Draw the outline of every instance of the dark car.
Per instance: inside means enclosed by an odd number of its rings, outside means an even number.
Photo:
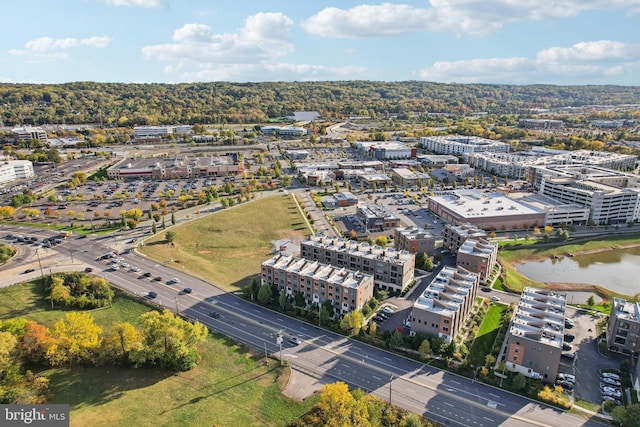
[[[159,277],[155,277],[154,280],[154,281],[158,281],[159,282],[163,280],[161,276],[157,276]]]
[[[568,352],[572,350],[572,346],[565,342],[563,342],[562,346],[562,350],[566,352]]]
[[[575,335],[568,333],[564,335],[564,341],[569,343],[575,340]]]
[[[85,267],[85,272],[88,273],[89,273],[93,272],[93,268],[89,267],[87,267],[86,269]]]
[[[491,290],[491,288],[487,287],[483,287],[480,289],[484,292],[490,292]]]
[[[211,311],[209,314],[210,317],[215,318],[216,318],[216,319],[220,317],[220,314],[214,311]]]
[[[151,275],[151,273],[150,272],[146,272],[141,276],[146,277],[150,277]]]
[[[187,288],[189,287],[185,288],[184,287],[183,292],[188,294],[192,293],[192,288]]]
[[[148,293],[148,297],[152,299],[157,297],[157,293],[152,291],[151,291],[149,292]]]
[[[35,271],[35,269],[31,268],[27,269],[23,272],[23,274],[27,274]]]

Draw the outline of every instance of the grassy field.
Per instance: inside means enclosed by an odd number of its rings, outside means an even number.
[[[491,305],[486,315],[481,324],[475,339],[470,350],[469,359],[472,364],[476,365],[485,363],[484,357],[490,353],[500,328],[500,322],[503,314],[507,308],[507,306],[503,304],[491,304]]]
[[[278,366],[274,360],[266,367],[261,356],[255,357],[222,336],[211,335],[200,349],[202,360],[193,371],[176,373],[147,369],[134,369],[123,367],[79,367],[50,369],[43,371],[50,379],[51,403],[67,403],[71,405],[71,426],[105,426],[120,425],[143,426],[202,426],[206,425],[233,426],[241,425],[284,426],[309,410],[317,400],[312,398],[301,404],[282,396],[281,389],[288,380],[289,370]],[[0,319],[21,316],[50,326],[67,311],[50,309],[49,305],[42,301],[43,287],[41,281],[0,289]],[[126,296],[117,296],[112,308],[89,311],[103,328],[116,321],[128,321],[135,323],[138,316],[152,308]]]
[[[147,240],[141,248],[141,252],[160,263],[167,264],[213,283],[217,286],[229,291],[237,290],[250,283],[252,278],[259,274],[261,263],[272,255],[273,246],[272,241],[281,239],[288,240],[301,239],[310,233],[300,212],[291,195],[279,194],[239,205],[202,218],[172,227],[177,234],[174,246],[170,246],[165,237],[165,232],[161,232]]]

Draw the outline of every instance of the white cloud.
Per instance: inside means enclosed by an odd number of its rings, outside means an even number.
[[[68,58],[66,50],[74,48],[84,47],[99,48],[106,48],[112,40],[110,37],[102,36],[95,36],[83,39],[73,38],[56,39],[49,37],[42,37],[30,40],[25,43],[24,50],[12,49],[8,51],[9,55],[24,57],[28,63],[40,63],[49,60],[62,60]]]
[[[290,39],[289,31],[293,23],[291,19],[280,13],[259,13],[246,19],[243,27],[234,33],[214,33],[209,25],[201,24],[187,24],[173,32],[173,43],[146,46],[142,48],[143,56],[147,59],[153,59],[165,61],[187,61],[199,64],[216,63],[239,63],[273,59],[286,56],[293,52],[293,45]]]
[[[599,80],[610,83],[612,78],[634,73],[640,70],[640,44],[631,44],[615,41],[602,40],[578,43],[570,47],[553,47],[539,51],[535,58],[524,58],[520,57],[479,59],[435,62],[432,66],[420,70],[419,75],[424,80],[466,83],[553,83],[576,84],[581,80],[593,82]]]
[[[385,3],[378,5],[362,5],[349,9],[325,8],[301,24],[306,31],[325,37],[385,37],[404,33],[422,31],[447,31],[460,34],[485,35],[500,29],[505,23],[549,19],[560,19],[578,15],[583,12],[602,10],[620,10],[630,14],[640,13],[640,0],[564,0],[558,1],[538,0],[430,0],[430,8],[417,8],[410,5]]]
[[[309,32],[326,37],[367,37],[390,36],[409,32],[426,30],[433,16],[433,11],[421,8],[416,8],[410,5],[400,4],[384,3],[379,5],[361,5],[348,10],[332,7],[326,8],[302,23],[302,28]]]
[[[225,81],[246,82],[275,81],[315,81],[360,79],[368,77],[366,68],[353,66],[331,67],[320,65],[305,64],[269,63],[261,63],[259,64],[227,64],[205,67],[196,71],[187,71],[180,74],[180,80],[189,82],[198,81]]]
[[[144,8],[163,8],[167,7],[167,0],[106,0],[106,4],[113,6],[141,7]]]

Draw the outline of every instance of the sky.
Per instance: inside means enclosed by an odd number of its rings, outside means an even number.
[[[61,83],[77,81],[141,83],[308,81],[355,80],[394,81],[414,80],[453,83],[533,84],[582,85],[587,84],[640,85],[640,0],[434,0],[387,2],[296,0],[2,0],[3,23],[0,27],[0,83]]]

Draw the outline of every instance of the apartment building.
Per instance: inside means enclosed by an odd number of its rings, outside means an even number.
[[[445,224],[443,239],[443,247],[449,250],[452,254],[456,254],[467,239],[473,238],[474,239],[482,239],[486,240],[488,237],[485,231],[469,223],[464,223],[459,225],[451,224]]]
[[[408,226],[406,227],[399,227],[395,229],[394,238],[394,245],[397,250],[403,250],[414,254],[421,253],[425,253],[430,256],[434,256],[437,242],[437,236],[424,228],[413,226]]]
[[[526,287],[523,291],[511,321],[505,341],[505,360],[507,368],[513,372],[518,372],[529,377],[541,379],[545,382],[553,383],[557,376],[563,346],[566,303],[566,294],[530,287]]]
[[[407,287],[414,278],[415,262],[415,255],[406,251],[372,246],[365,242],[353,241],[341,238],[317,235],[301,242],[301,257],[338,267],[343,267],[353,270],[373,275],[375,287],[394,293],[399,293]]]
[[[459,332],[473,308],[478,289],[479,276],[460,267],[444,267],[415,302],[410,315],[412,333],[420,332],[432,336],[436,336],[449,343]]]
[[[510,145],[506,143],[473,136],[431,136],[429,137],[421,137],[418,146],[430,152],[438,154],[446,154],[461,155],[465,153],[482,152],[486,151],[495,152],[510,152]]]
[[[326,264],[301,258],[279,254],[261,264],[261,284],[277,285],[279,291],[284,289],[287,295],[292,297],[299,292],[303,294],[308,306],[315,304],[322,304],[326,301],[331,301],[334,311],[339,314],[346,314],[355,310],[361,310],[366,303],[373,297],[374,283],[372,275]]]
[[[479,283],[486,284],[491,273],[497,262],[498,246],[490,243],[486,240],[481,238],[477,239],[473,238],[468,238],[460,247],[457,253],[456,265],[479,275]]]
[[[634,357],[640,356],[640,303],[629,302],[620,298],[614,298],[614,302],[611,308],[607,329],[607,342],[610,350]]]

